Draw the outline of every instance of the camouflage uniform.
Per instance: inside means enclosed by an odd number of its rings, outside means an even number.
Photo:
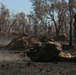
[[[62,50],[62,48],[61,44],[60,44],[56,42],[47,42],[39,51],[35,57],[34,60],[37,61],[48,61],[55,60],[58,55]]]

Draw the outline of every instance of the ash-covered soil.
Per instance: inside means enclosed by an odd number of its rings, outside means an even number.
[[[8,50],[4,48],[1,47],[4,46],[8,44],[13,38],[14,37],[0,36],[0,75],[76,75],[76,62],[72,63],[73,62],[32,62],[28,56],[26,54],[26,50],[19,51],[17,50]],[[76,53],[76,51],[74,50],[67,51],[69,50],[66,51],[69,52],[75,55]]]

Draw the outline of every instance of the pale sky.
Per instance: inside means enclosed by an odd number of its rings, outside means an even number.
[[[11,13],[15,13],[15,14],[20,12],[24,12],[26,14],[30,14],[30,10],[31,12],[33,10],[32,5],[32,3],[28,0],[0,0],[0,3],[3,3],[6,7],[7,8],[9,9]],[[69,0],[65,0],[67,1]],[[76,0],[73,0],[75,1],[76,1]]]
[[[6,7],[7,8],[9,9],[11,13],[12,13],[12,12],[16,14],[16,13],[23,12],[26,14],[30,14],[30,11],[32,11],[32,3],[28,0],[0,0],[0,3],[3,3]]]

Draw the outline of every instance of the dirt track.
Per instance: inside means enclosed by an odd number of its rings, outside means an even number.
[[[20,51],[16,50],[15,51],[11,50],[12,51],[4,49],[1,48],[0,51],[0,75],[76,75],[76,63],[66,62],[46,62],[48,63],[42,62],[32,62],[26,54],[25,52],[24,54],[25,50],[24,51]],[[0,38],[0,47],[8,44],[13,38],[9,37],[11,38],[1,37]]]

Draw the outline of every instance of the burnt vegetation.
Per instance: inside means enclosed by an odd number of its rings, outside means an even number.
[[[56,0],[29,0],[32,2],[33,8],[34,11],[30,13],[32,14],[27,15],[23,12],[22,12],[15,14],[11,14],[9,10],[10,9],[7,9],[5,5],[1,3],[0,4],[0,36],[7,36],[7,38],[13,38],[10,43],[4,46],[2,46],[9,50],[17,50],[22,51],[22,50],[26,51],[25,53],[29,56],[32,61],[65,61],[76,62],[76,58],[74,54],[72,56],[71,51],[75,51],[76,42],[74,42],[75,38],[74,39],[74,34],[72,34],[72,36],[70,40],[70,34],[69,30],[70,30],[69,22],[71,17],[70,18],[69,6],[70,6],[75,9],[75,4],[73,3],[69,5],[65,0],[64,1]],[[70,48],[69,42],[72,39],[72,45]],[[72,30],[71,33],[72,33],[74,32]],[[74,15],[75,14],[71,15],[74,16]],[[69,52],[71,53],[68,53]]]

